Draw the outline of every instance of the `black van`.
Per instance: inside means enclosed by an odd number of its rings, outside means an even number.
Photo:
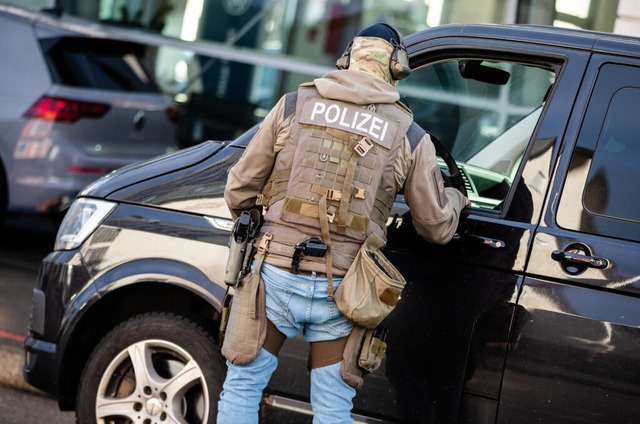
[[[409,281],[397,307],[386,320],[388,351],[382,367],[367,377],[354,402],[354,422],[506,423],[511,422],[613,423],[640,422],[640,184],[634,183],[640,156],[640,40],[606,34],[533,26],[452,25],[430,29],[406,37],[413,74],[398,86],[414,112],[416,121],[439,139],[451,155],[443,152],[442,172],[471,198],[453,241],[443,246],[429,244],[415,234],[407,207],[399,195],[389,222],[386,253]],[[25,380],[58,399],[63,409],[76,409],[80,422],[159,422],[176,416],[189,423],[215,422],[216,402],[226,370],[217,339],[231,220],[222,196],[228,168],[239,158],[256,128],[232,142],[209,142],[109,174],[85,189],[76,199],[59,230],[55,250],[44,259],[34,294],[30,334],[26,341]],[[280,353],[280,365],[265,393],[261,416],[264,422],[310,422],[305,342],[294,338]]]

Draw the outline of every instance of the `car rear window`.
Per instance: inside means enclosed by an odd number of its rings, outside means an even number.
[[[52,72],[54,81],[63,85],[75,87],[132,92],[156,92],[160,91],[151,74],[146,68],[141,59],[144,50],[144,46],[133,43],[105,40],[74,38],[63,38],[54,43],[48,50],[47,55],[49,66]]]

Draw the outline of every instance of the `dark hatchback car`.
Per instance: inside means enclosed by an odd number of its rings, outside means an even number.
[[[388,328],[388,352],[381,368],[367,377],[352,410],[355,422],[586,423],[640,422],[640,186],[636,182],[640,160],[640,40],[610,35],[531,26],[452,26],[429,29],[406,38],[414,73],[399,85],[420,124],[439,138],[451,155],[443,153],[442,168],[471,198],[453,241],[443,246],[427,243],[415,234],[407,208],[399,195],[388,228],[387,254],[409,281],[395,310],[383,323]],[[62,408],[76,408],[80,422],[162,422],[179,416],[180,422],[212,422],[225,369],[217,341],[228,238],[232,223],[222,197],[228,169],[241,155],[255,129],[229,143],[209,142],[112,173],[82,191],[59,229],[55,250],[43,260],[35,293],[23,375],[29,383],[59,399]],[[310,422],[305,343],[295,338],[281,351],[280,366],[266,390],[261,415],[264,422]]]

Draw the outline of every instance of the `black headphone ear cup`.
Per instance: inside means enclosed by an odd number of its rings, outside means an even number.
[[[398,30],[392,26],[387,24],[383,24],[386,26],[396,34],[398,42],[392,41],[394,49],[391,55],[389,66],[392,78],[399,80],[408,76],[411,72],[409,65],[408,54],[407,56],[406,48],[402,42],[402,36]]]
[[[390,70],[392,77],[396,80],[400,80],[408,76],[411,72],[409,65],[408,56],[404,46],[400,45],[401,46],[395,46],[391,56],[390,65]]]

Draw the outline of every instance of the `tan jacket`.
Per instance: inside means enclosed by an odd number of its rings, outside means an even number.
[[[419,235],[434,243],[445,244],[454,236],[460,212],[466,203],[465,197],[456,189],[444,187],[440,178],[440,173],[435,154],[435,149],[428,135],[425,135],[412,153],[407,137],[396,159],[394,169],[396,192],[404,187],[404,195],[411,212],[414,225]],[[291,133],[293,116],[285,117],[285,101],[283,96],[266,117],[238,163],[230,169],[225,192],[225,200],[235,218],[242,210],[254,207],[257,197],[261,192],[272,171],[279,152],[288,141]],[[395,87],[383,80],[363,72],[348,70],[332,71],[321,78],[314,80],[315,85],[322,97],[363,105],[374,103],[393,103],[399,100],[399,95]]]

